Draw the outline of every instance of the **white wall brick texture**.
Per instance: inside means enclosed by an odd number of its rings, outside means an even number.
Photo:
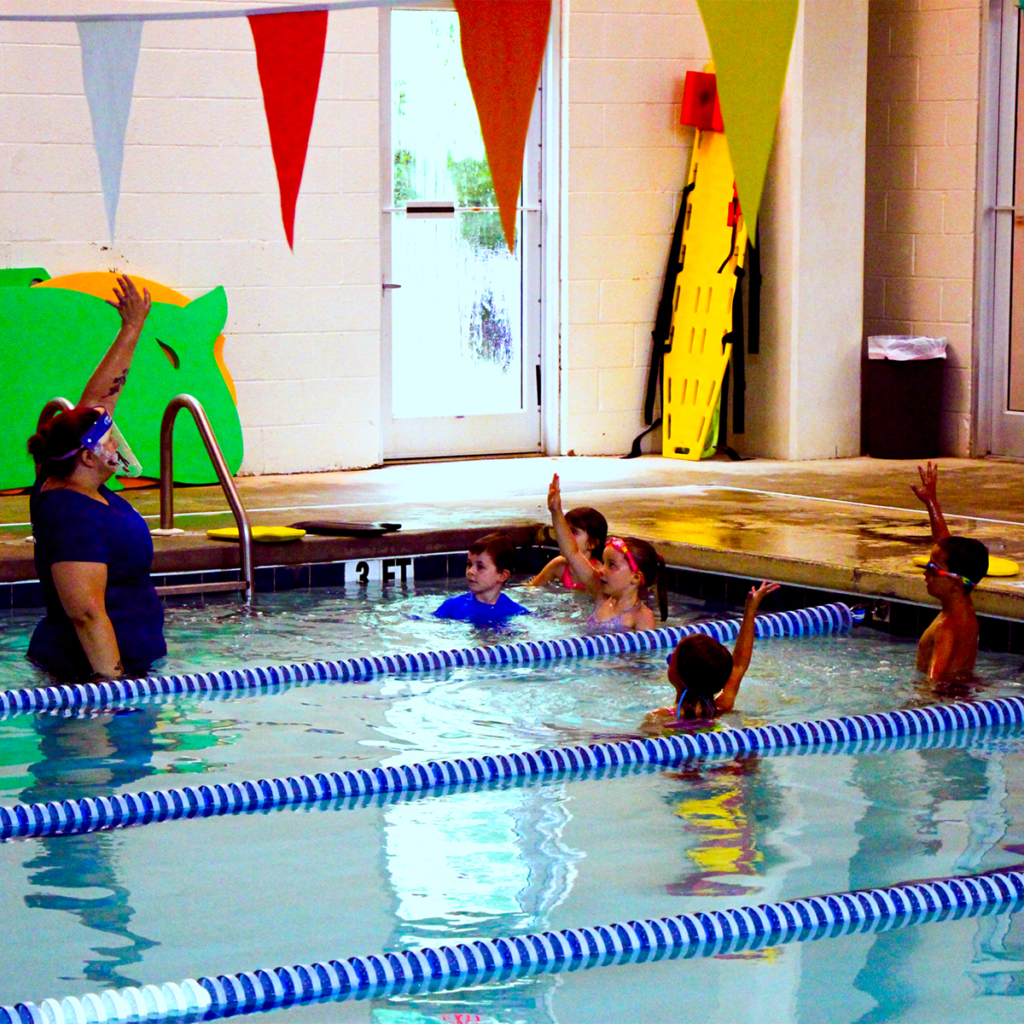
[[[569,0],[566,23],[568,34],[568,335],[565,346],[567,360],[568,418],[563,430],[563,446],[580,454],[624,453],[640,431],[653,325],[681,191],[684,184],[694,130],[678,125],[684,72],[703,69],[711,54],[695,2],[683,0]]]
[[[245,18],[145,24],[125,149],[116,242],[109,242],[87,104],[83,94],[78,36],[73,24],[0,24],[0,209],[2,266],[43,265],[52,274],[113,269],[150,277],[194,297],[220,284],[227,288],[229,305],[225,359],[235,378],[246,446],[243,473],[296,472],[373,465],[380,460],[378,55],[376,10],[331,13],[320,89],[296,216],[294,255],[286,244],[251,31]]]
[[[867,137],[868,156],[865,237],[865,334],[924,334],[949,338],[948,361],[943,396],[942,453],[966,457],[971,447],[972,306],[974,283],[974,225],[981,4],[970,0],[918,3],[870,0]]]

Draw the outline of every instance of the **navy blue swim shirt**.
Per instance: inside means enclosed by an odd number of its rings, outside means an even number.
[[[29,503],[35,539],[35,564],[46,599],[46,615],[35,627],[27,657],[64,681],[91,677],[92,669],[78,639],[73,623],[65,612],[53,582],[51,565],[63,561],[105,563],[108,567],[105,607],[114,629],[123,666],[129,675],[143,675],[153,661],[167,654],[163,633],[163,608],[149,575],[154,548],[146,523],[129,503],[102,485],[98,490],[109,504],[105,505],[71,489],[40,490],[41,480],[35,486]]]

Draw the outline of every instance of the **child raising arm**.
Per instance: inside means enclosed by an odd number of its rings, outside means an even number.
[[[928,510],[933,544],[925,570],[926,585],[929,595],[940,600],[941,611],[919,640],[917,652],[917,668],[935,683],[970,678],[973,673],[978,647],[979,629],[971,595],[973,588],[988,572],[988,549],[977,539],[953,536],[946,525],[937,496],[938,465],[928,462],[925,467],[918,467],[921,485],[912,484],[911,488]]]
[[[598,510],[588,507],[578,507],[569,510],[565,516],[579,548],[587,557],[594,568],[599,569],[601,565],[600,558],[607,539],[607,520]],[[587,590],[586,585],[575,579],[567,561],[563,556],[559,555],[549,561],[540,572],[526,585],[533,586],[544,586],[559,581],[564,589],[576,590]]]
[[[681,639],[669,660],[668,678],[675,689],[675,707],[659,709],[648,714],[641,727],[643,731],[655,731],[675,721],[691,719],[710,719],[734,708],[740,685],[751,661],[755,635],[755,616],[764,597],[778,589],[780,584],[764,581],[758,588],[752,587],[746,599],[741,627],[732,653],[715,639],[704,634],[693,634]]]
[[[655,624],[654,614],[643,600],[642,593],[649,587],[657,585],[663,621],[667,616],[667,600],[664,589],[664,574],[660,570],[661,560],[650,544],[636,538],[608,537],[600,568],[596,568],[580,549],[562,509],[559,478],[555,473],[549,488],[548,506],[552,516],[552,523],[561,554],[565,559],[574,578],[584,585],[596,603],[586,625],[593,632],[614,632],[653,629]]]

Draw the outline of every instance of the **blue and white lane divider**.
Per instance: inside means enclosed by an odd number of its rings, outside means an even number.
[[[427,990],[450,989],[525,976],[671,958],[709,956],[794,942],[838,937],[854,932],[869,932],[1024,907],[1024,871],[1008,870],[984,874],[834,894],[739,908],[484,940],[405,951],[186,980],[176,984],[155,985],[0,1007],[0,1024],[136,1024],[143,1021],[209,1020],[316,1001],[378,998]]]
[[[893,736],[877,739],[848,740],[816,746],[793,746],[760,752],[759,757],[812,757],[850,755],[876,756],[906,751],[937,750],[976,750],[981,742],[995,743],[1009,739],[1015,753],[1020,751],[1019,727],[1010,725],[986,729],[937,732],[913,736]],[[262,813],[308,810],[335,811],[356,810],[368,807],[380,807],[469,793],[485,793],[538,783],[548,776],[495,778],[433,786],[427,790],[398,790],[325,800],[265,806],[257,809]],[[585,780],[610,780],[659,771],[668,766],[657,764],[619,764],[561,774],[560,778],[570,781]],[[148,824],[171,818],[153,818],[117,825],[100,824],[92,820],[87,828],[67,829],[46,835],[56,838],[109,828]],[[46,814],[47,804],[26,804],[15,815],[20,819],[35,820]],[[215,812],[205,809],[195,813],[190,817],[209,817]],[[240,809],[225,814],[255,813],[254,809]],[[711,767],[719,762],[710,757],[706,762]],[[98,808],[98,799],[92,798]]]
[[[147,696],[173,694],[199,694],[214,691],[248,689],[294,682],[356,682],[387,675],[435,671],[455,667],[514,665],[602,655],[616,655],[674,647],[684,636],[702,632],[726,643],[738,635],[741,619],[731,619],[641,631],[456,649],[372,656],[334,661],[321,660],[287,665],[144,677],[139,679],[37,687],[0,691],[0,715],[91,705],[104,705]],[[758,615],[755,621],[756,636],[760,638],[820,635],[845,632],[864,616],[841,602],[807,609]]]
[[[178,819],[217,816],[353,797],[541,777],[549,774],[634,765],[670,766],[697,759],[727,757],[842,742],[893,738],[959,730],[1024,724],[1024,697],[1002,698],[830,719],[712,731],[599,744],[465,758],[225,784],[219,783],[0,808],[0,839],[76,834]]]

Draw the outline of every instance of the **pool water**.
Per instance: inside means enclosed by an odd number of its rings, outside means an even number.
[[[432,944],[726,907],[1017,865],[1024,857],[1024,738],[1012,732],[952,734],[923,749],[790,754],[673,770],[632,770],[613,777],[554,778],[444,794],[416,794],[0,844],[0,915],[10,936],[0,977],[0,1004]],[[636,654],[520,667],[457,669],[350,684],[317,683],[220,696],[151,699],[99,713],[19,715],[0,721],[0,796],[7,805],[178,785],[319,772],[633,736],[646,710],[669,702],[663,654]],[[469,990],[274,1011],[284,1020],[418,1024],[465,1012],[496,1021],[963,1021],[1012,1019],[1024,1009],[1024,917],[1002,914],[709,958],[607,968],[477,986]],[[257,616],[242,616],[230,601],[184,602],[168,612],[168,672],[579,634],[590,605],[569,595],[517,590],[513,595],[538,613],[495,632],[426,618],[444,595],[436,585],[417,585],[414,593],[374,596],[342,590],[260,596]],[[973,695],[1021,694],[1019,656],[983,654],[970,691],[940,694],[914,678],[914,645],[861,628],[846,636],[758,641],[736,712],[723,717],[721,727],[890,709]],[[5,620],[0,686],[32,683],[21,660],[34,615]],[[672,623],[704,614],[700,604],[675,605]]]
[[[185,781],[150,776],[202,774],[209,783],[289,775],[633,737],[648,710],[671,703],[664,653],[654,652],[511,667],[455,668],[441,672],[385,677],[366,683],[324,683],[196,697],[153,698],[89,718],[58,715],[18,716],[0,722],[0,795],[25,802],[91,795],[97,781],[121,790],[164,787]],[[315,658],[495,643],[541,635],[552,637],[577,634],[590,607],[569,595],[525,591],[537,615],[517,619],[501,631],[424,618],[445,595],[437,585],[418,585],[415,594],[375,601],[360,591],[261,596],[258,617],[240,616],[233,602],[193,603],[168,609],[168,671],[217,668],[240,664],[276,664]],[[736,711],[720,719],[725,727],[879,711],[952,699],[915,678],[914,645],[862,627],[845,636],[758,641]],[[1018,656],[982,653],[977,685],[951,696],[1022,694]],[[22,653],[34,615],[13,618],[0,661],[7,683],[27,680]],[[701,617],[702,607],[676,604],[670,623]]]
[[[7,934],[33,937],[6,950],[0,1002],[87,991],[478,938],[705,910],[1017,865],[1024,854],[1024,810],[1015,796],[1024,781],[1024,737],[1013,730],[1002,734],[946,737],[943,745],[886,752],[786,755],[676,770],[639,770],[603,777],[553,779],[486,789],[168,823],[92,835],[17,841],[0,846],[1,906]],[[486,985],[463,991],[278,1011],[283,1019],[397,1022],[465,1010],[499,1021],[927,1020],[933,1022],[1019,1019],[1024,936],[1020,917],[1003,915],[698,959],[601,969]]]
[[[474,627],[468,623],[434,618],[432,614],[445,598],[465,591],[458,581],[416,582],[407,589],[377,585],[321,588],[260,594],[248,612],[235,597],[213,596],[170,599],[166,602],[165,633],[169,655],[154,666],[153,672],[168,673],[307,661],[319,658],[346,658],[376,653],[472,646],[583,634],[593,603],[586,595],[539,588],[515,587],[505,589],[514,600],[531,610],[530,616],[516,616],[499,628]],[[47,684],[52,680],[23,659],[33,630],[42,613],[38,610],[18,611],[0,620],[0,688]],[[670,595],[669,624],[677,625],[706,616],[701,605]]]

